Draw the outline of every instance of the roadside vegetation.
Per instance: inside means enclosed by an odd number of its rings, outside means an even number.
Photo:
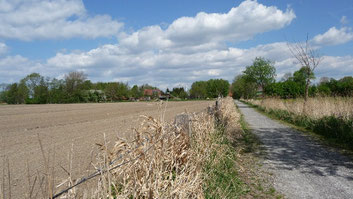
[[[322,136],[331,143],[342,148],[353,150],[353,98],[337,97],[317,97],[315,98],[308,98],[307,103],[302,99],[289,100],[272,98],[253,100],[245,100],[254,106],[276,118],[298,126]]]

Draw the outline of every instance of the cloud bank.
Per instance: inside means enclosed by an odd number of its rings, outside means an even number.
[[[236,75],[241,73],[258,55],[274,61],[279,79],[285,72],[292,72],[300,68],[296,61],[291,55],[285,42],[278,42],[259,45],[246,49],[234,47],[239,42],[249,40],[259,34],[280,29],[289,25],[296,17],[294,11],[290,9],[284,11],[272,6],[265,6],[255,1],[246,0],[226,13],[207,13],[201,12],[192,17],[180,17],[164,28],[157,25],[145,27],[134,32],[127,33],[121,32],[117,33],[119,43],[113,44],[106,44],[90,50],[81,52],[76,51],[65,53],[59,52],[54,56],[42,62],[31,61],[21,56],[11,56],[0,58],[0,80],[11,81],[6,75],[6,71],[10,71],[11,77],[20,79],[31,72],[39,72],[43,75],[54,77],[62,77],[64,73],[77,70],[86,72],[92,81],[119,81],[128,82],[130,85],[148,83],[164,89],[168,87],[181,86],[189,87],[193,81],[206,80],[213,78],[223,78],[231,81]],[[353,74],[353,56],[339,57],[325,56],[323,61],[316,71],[317,76],[340,77],[344,74]],[[325,33],[315,36],[311,41],[320,46],[341,44],[352,40],[351,30],[347,28],[337,29],[333,27]],[[68,10],[60,12],[50,20],[65,19],[64,23],[68,22],[66,16],[78,15],[80,17],[73,21],[82,21],[81,16],[85,16],[85,11],[81,1],[73,1],[73,7],[68,5]],[[85,20],[92,19],[86,16]],[[36,37],[26,36],[30,39]],[[230,41],[233,47],[229,47]],[[35,21],[39,19],[30,19]],[[110,23],[119,23],[114,21]]]
[[[112,20],[110,16],[106,15],[101,15],[89,16],[81,0],[58,0],[54,1],[46,0],[2,0],[0,3],[0,38],[9,39],[16,39],[28,41],[39,39],[66,39],[76,37],[93,39],[99,37],[107,37],[116,35],[123,25],[122,23]]]

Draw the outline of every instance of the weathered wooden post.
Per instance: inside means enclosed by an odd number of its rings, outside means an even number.
[[[176,115],[174,123],[176,127],[180,128],[182,132],[184,132],[190,137],[192,137],[191,121],[191,117],[190,115],[186,113],[184,113]]]

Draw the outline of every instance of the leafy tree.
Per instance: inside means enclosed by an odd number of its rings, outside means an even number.
[[[118,95],[117,95],[119,100],[125,100],[129,98],[130,96],[130,89],[127,83],[123,83],[121,82],[119,83],[118,84]]]
[[[185,91],[183,87],[178,87],[180,88],[173,88],[172,93],[171,91],[171,95],[179,98],[184,99],[188,97],[188,95],[186,91]]]
[[[267,85],[274,82],[276,74],[275,75],[276,70],[271,61],[265,59],[260,57],[256,57],[252,65],[247,67],[245,71],[242,72],[245,74],[246,82],[252,82],[256,83],[257,86],[263,90]]]
[[[39,104],[44,104],[48,103],[49,99],[49,94],[48,83],[43,79],[45,78],[41,78],[41,80],[38,86],[35,87],[34,91],[34,95],[33,102]]]
[[[115,101],[118,100],[118,83],[114,82],[110,82],[112,83],[108,83],[104,91],[107,97],[107,100],[111,101]]]
[[[123,83],[117,82],[111,82],[109,83],[108,83],[105,89],[105,93],[107,97],[107,100],[114,101],[127,99],[129,96],[129,89],[128,85]]]
[[[49,92],[49,96],[48,103],[67,103],[68,95],[65,88],[65,81],[63,80],[59,80],[54,78],[53,80],[48,83]]]
[[[227,80],[219,79],[211,79],[207,81],[207,96],[211,98],[215,98],[219,96],[227,96],[229,91],[229,87],[230,87],[229,83]]]
[[[353,77],[351,76],[348,76],[344,77],[338,81],[339,92],[341,96],[353,96]]]
[[[293,76],[293,80],[303,86],[303,89],[306,85],[307,79],[311,79],[309,80],[315,79],[315,76],[313,72],[309,71],[310,70],[306,67],[301,67],[298,71],[294,72]]]
[[[235,77],[231,86],[231,90],[233,98],[238,99],[243,98],[247,99],[255,97],[257,89],[257,87],[255,83],[253,82],[248,82],[245,76],[246,75],[239,75]]]
[[[207,96],[207,82],[205,81],[197,81],[193,83],[190,90],[190,96],[195,99],[195,98],[198,99],[205,99]]]
[[[142,92],[137,85],[134,85],[131,90],[130,92],[132,97],[136,99],[137,99],[143,96],[143,93]]]
[[[64,77],[65,81],[65,84],[66,92],[68,96],[65,100],[68,103],[72,103],[85,102],[88,98],[88,93],[83,90],[83,86],[85,81],[87,77],[85,73],[83,72],[74,71],[69,73]]]
[[[29,90],[27,86],[26,87],[25,79],[22,79],[18,85],[17,92],[17,103],[23,104],[24,103],[28,102],[29,98]]]
[[[7,90],[5,99],[6,103],[11,104],[17,104],[19,103],[18,96],[18,84],[16,83],[14,83],[10,85],[9,86]]]
[[[91,81],[89,80],[85,80],[82,84],[80,88],[80,89],[84,90],[88,90],[92,89],[93,85]]]

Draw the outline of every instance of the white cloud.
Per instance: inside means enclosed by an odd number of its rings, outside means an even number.
[[[345,76],[353,76],[353,56],[349,55],[350,56],[324,56],[322,62],[319,66],[316,71],[316,75],[320,77],[325,77],[323,76],[330,77],[339,78]]]
[[[164,30],[159,26],[152,26],[144,28],[131,34],[124,34],[120,35],[120,44],[133,50],[143,50],[153,48],[168,50],[170,48],[185,48],[185,46],[196,46],[200,50],[207,48],[211,45],[219,45],[219,42],[229,41],[236,42],[247,40],[252,38],[257,34],[282,28],[290,23],[296,17],[293,11],[289,9],[284,12],[272,6],[267,7],[255,1],[248,0],[243,2],[237,7],[232,8],[228,13],[208,13],[200,12],[194,17],[181,17],[173,22]]]
[[[294,11],[290,10],[283,12],[275,7],[267,7],[254,1],[247,0],[243,2],[237,7],[233,8],[227,13],[212,13],[208,14],[203,12],[199,13],[194,17],[183,17],[176,20],[170,25],[166,31],[167,36],[171,41],[184,44],[187,43],[191,43],[197,45],[210,42],[211,41],[243,41],[251,38],[257,34],[269,31],[279,29],[289,24],[295,17]]]
[[[249,39],[257,34],[281,28],[290,23],[295,17],[293,11],[289,10],[283,12],[274,7],[267,7],[254,1],[246,1],[224,14],[214,13],[210,14],[200,13],[193,17],[183,17],[176,20],[163,30],[160,26],[150,26],[129,34],[124,33],[119,35],[120,40],[118,44],[107,44],[88,51],[59,52],[53,57],[44,62],[35,62],[20,56],[13,56],[0,59],[0,82],[9,81],[9,77],[14,77],[18,80],[31,72],[39,72],[43,75],[54,77],[62,77],[65,73],[76,70],[84,71],[92,81],[127,81],[130,85],[147,83],[164,88],[176,86],[190,86],[193,81],[206,80],[213,78],[222,78],[231,81],[235,75],[240,74],[258,55],[274,61],[278,74],[283,74],[287,72],[292,72],[300,68],[291,55],[285,42],[279,42],[261,45],[246,49],[226,46],[225,42],[231,41],[235,42]],[[328,76],[338,78],[348,74],[353,74],[353,57],[333,57],[327,56],[317,70],[317,75]],[[331,38],[327,32],[311,40],[324,41],[319,37]],[[347,34],[351,34],[348,29],[336,30]],[[80,6],[75,10],[67,13],[80,13]]]
[[[8,83],[17,81],[23,78],[24,76],[37,71],[35,70],[42,69],[43,72],[43,68],[39,68],[41,64],[33,62],[26,58],[19,55],[15,55],[17,56],[9,56],[2,58],[0,58],[0,75],[1,83]]]
[[[282,42],[263,45],[259,45],[255,47],[247,49],[234,48],[220,49],[211,49],[207,51],[187,54],[176,52],[154,52],[153,50],[142,52],[132,52],[125,49],[118,45],[104,45],[98,48],[85,52],[75,52],[66,54],[60,53],[49,59],[44,63],[38,63],[19,56],[9,57],[0,60],[0,82],[6,81],[11,77],[15,77],[19,79],[32,72],[39,72],[43,75],[53,77],[59,77],[70,71],[77,70],[83,71],[88,74],[89,79],[96,81],[121,81],[128,82],[130,85],[147,83],[164,88],[181,85],[189,87],[193,81],[206,80],[213,78],[222,78],[231,81],[235,75],[239,74],[244,70],[246,66],[250,65],[256,56],[262,56],[275,62],[278,78],[283,74],[287,72],[294,72],[300,68],[296,61],[291,55],[288,50],[287,44]],[[327,76],[337,78],[353,74],[353,56],[339,57],[325,56],[322,62],[316,70],[316,77]]]
[[[104,15],[88,16],[87,12],[81,0],[58,0],[54,1],[46,0],[3,0],[0,4],[0,38],[25,40],[44,39],[51,39],[79,37],[88,38],[107,37],[116,35],[123,24],[111,19],[111,16]]]
[[[343,27],[340,29],[335,28],[337,27],[332,27],[326,32],[322,34],[316,35],[312,40],[313,43],[319,45],[334,45],[343,44],[353,40],[353,33],[351,29],[352,28]]]
[[[6,44],[2,43],[0,43],[0,55],[5,54],[7,52],[8,48],[7,48]]]
[[[292,56],[289,51],[286,43],[282,42],[261,45],[247,49],[234,48],[220,49],[211,49],[207,51],[187,54],[176,52],[154,52],[153,50],[142,52],[132,52],[124,50],[118,45],[105,45],[93,50],[86,52],[67,54],[60,54],[48,60],[47,67],[61,68],[66,71],[85,69],[91,79],[95,81],[103,81],[120,80],[127,81],[131,84],[138,84],[149,83],[163,88],[176,86],[182,82],[189,87],[192,82],[200,80],[207,80],[211,78],[222,78],[231,81],[235,75],[239,74],[244,70],[246,66],[250,65],[256,56],[261,56],[274,61],[279,79],[282,74],[298,70],[300,66]],[[349,56],[341,57],[325,56],[323,61],[316,70],[317,77],[326,76],[337,78],[353,74],[353,57]]]

